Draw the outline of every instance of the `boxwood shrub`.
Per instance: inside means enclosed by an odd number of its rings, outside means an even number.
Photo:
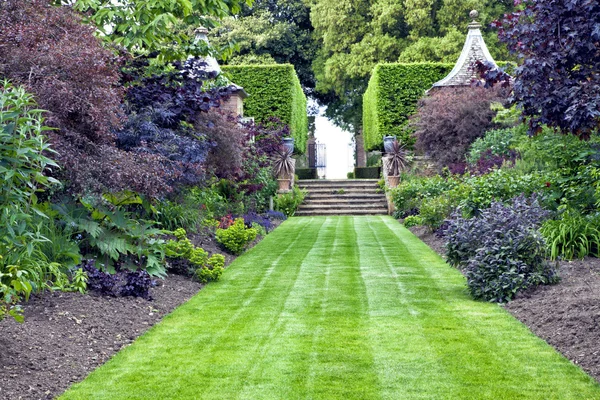
[[[231,81],[243,87],[250,96],[244,100],[244,116],[254,117],[257,123],[268,123],[270,119],[276,118],[289,125],[291,134],[295,141],[295,152],[301,154],[305,153],[308,133],[307,100],[302,90],[297,74],[291,64],[277,64],[273,65],[245,65],[223,66],[222,70]]]

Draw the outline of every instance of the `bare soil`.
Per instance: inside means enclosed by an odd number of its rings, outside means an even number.
[[[152,301],[129,297],[108,297],[75,293],[44,293],[31,299],[23,305],[25,312],[25,321],[22,325],[6,318],[0,325],[0,399],[51,399],[65,391],[71,384],[82,380],[94,369],[105,362],[122,348],[127,346],[164,316],[193,296],[201,288],[200,284],[182,276],[173,275],[158,281],[157,287],[151,289]]]
[[[559,274],[562,280],[557,284],[532,288],[517,295],[515,299],[504,306],[511,314],[525,324],[535,334],[546,341],[570,360],[581,367],[591,376],[600,382],[600,259],[588,257],[583,260],[567,261],[559,261]],[[425,227],[415,227],[409,229],[434,250],[443,256],[445,247],[444,240],[433,235]]]

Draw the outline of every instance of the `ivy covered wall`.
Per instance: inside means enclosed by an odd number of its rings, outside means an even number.
[[[244,100],[244,115],[248,117],[254,117],[257,123],[266,123],[270,118],[274,117],[289,125],[291,134],[295,141],[295,152],[302,154],[306,151],[306,145],[308,133],[307,100],[302,90],[297,74],[291,64],[274,64],[272,65],[246,65],[222,66],[222,70],[231,81],[243,87],[250,96]]]

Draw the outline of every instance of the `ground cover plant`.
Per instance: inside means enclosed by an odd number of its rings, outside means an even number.
[[[96,398],[129,398],[133,392],[139,397],[183,398],[187,397],[314,398],[465,398],[473,395],[473,387],[477,387],[477,398],[597,398],[600,394],[600,385],[534,335],[498,305],[471,300],[466,292],[464,279],[459,272],[447,267],[441,258],[390,217],[316,217],[290,219],[229,267],[218,284],[210,285],[133,344],[63,395],[61,399]]]

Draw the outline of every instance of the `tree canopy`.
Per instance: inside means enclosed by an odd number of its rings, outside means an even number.
[[[109,0],[53,0],[55,4],[71,5],[77,10],[88,16],[89,21],[95,25],[103,39],[111,43],[122,46],[135,55],[156,55],[159,60],[165,61],[182,60],[188,55],[205,55],[209,51],[203,42],[195,43],[188,27],[209,26],[214,26],[214,19],[220,19],[239,12],[243,4],[251,4],[252,0],[213,0],[209,1],[199,0],[121,0],[117,1]]]
[[[525,115],[531,117],[529,121],[534,132],[539,129],[539,124],[545,124],[587,138],[592,130],[599,128],[600,122],[600,26],[600,3],[590,0],[548,1],[530,0],[523,2],[521,10],[506,15],[502,21],[498,22],[500,39],[507,44],[510,51],[524,62],[517,68],[514,86],[514,99]]]

